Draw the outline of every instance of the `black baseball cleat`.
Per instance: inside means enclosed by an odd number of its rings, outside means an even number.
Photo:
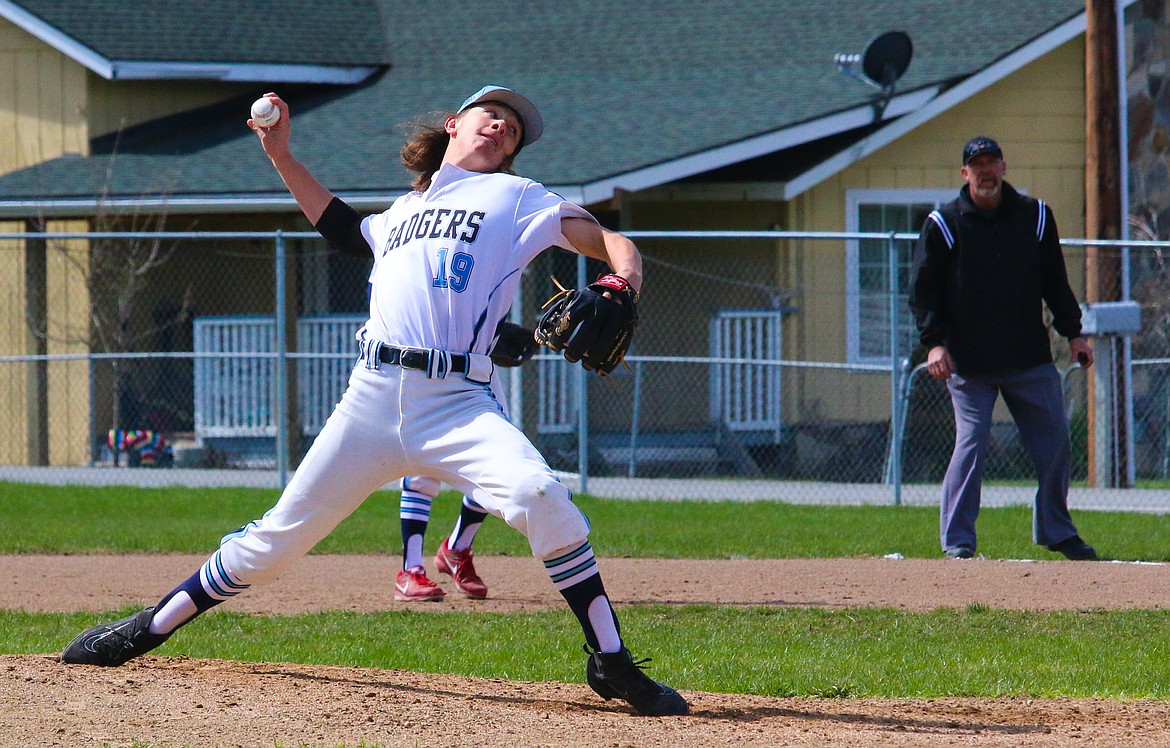
[[[65,649],[60,656],[61,661],[68,664],[86,664],[112,667],[121,665],[133,658],[142,655],[159,646],[169,638],[169,634],[150,634],[149,627],[155,608],[150,607],[134,615],[115,622],[92,627],[79,634]]]
[[[1049,550],[1063,554],[1068,560],[1098,560],[1098,555],[1095,549],[1080,538],[1079,535],[1074,535],[1054,545],[1048,546]]]
[[[651,716],[689,715],[689,705],[677,691],[653,680],[643,673],[642,666],[648,659],[635,662],[629,650],[624,647],[617,653],[590,652],[588,646],[584,649],[589,655],[586,671],[588,685],[604,699],[618,698],[627,701],[641,714]]]
[[[957,545],[946,549],[945,556],[952,559],[970,559],[974,557],[974,548],[966,545]]]

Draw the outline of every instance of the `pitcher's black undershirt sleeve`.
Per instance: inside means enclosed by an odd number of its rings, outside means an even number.
[[[335,196],[328,205],[314,227],[329,243],[331,247],[345,254],[365,259],[372,257],[372,249],[364,237],[361,230],[362,217],[350,206]]]

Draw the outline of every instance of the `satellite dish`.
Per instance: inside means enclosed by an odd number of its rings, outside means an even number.
[[[910,37],[903,31],[889,31],[878,36],[870,41],[861,57],[862,73],[883,88],[892,88],[894,84],[908,69],[913,53],[913,47]]]
[[[908,69],[913,51],[913,46],[909,36],[903,31],[890,31],[879,35],[871,40],[862,54],[837,54],[834,59],[839,71],[882,91],[873,102],[875,122],[881,119],[886,107],[891,100],[896,82]],[[861,68],[860,73],[855,69],[859,64]]]

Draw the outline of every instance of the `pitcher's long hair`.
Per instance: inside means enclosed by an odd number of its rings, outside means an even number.
[[[406,169],[416,174],[411,186],[415,191],[424,192],[429,188],[434,174],[441,167],[450,138],[444,127],[447,118],[461,115],[445,112],[435,112],[431,115],[436,117],[438,124],[416,122],[403,126],[411,131],[400,152],[400,159]],[[512,164],[520,150],[519,146],[516,151],[502,163],[498,171],[514,175]]]

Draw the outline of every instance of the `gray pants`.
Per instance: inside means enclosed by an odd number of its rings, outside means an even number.
[[[998,395],[1002,394],[1021,436],[1022,442],[1036,469],[1038,482],[1033,515],[1033,541],[1048,547],[1077,534],[1067,506],[1071,459],[1068,422],[1064,409],[1060,377],[1053,363],[1004,376],[953,376],[947,381],[955,414],[956,438],[954,451],[943,482],[940,518],[940,539],[943,550],[960,545],[976,548],[975,524],[980,508],[981,483],[990,439],[993,409]]]

